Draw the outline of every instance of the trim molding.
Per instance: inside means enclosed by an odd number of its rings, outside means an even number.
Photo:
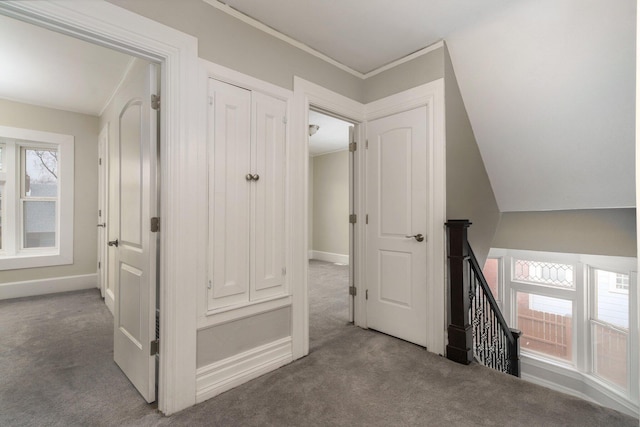
[[[98,288],[97,273],[92,274],[51,278],[17,282],[13,282],[0,284],[0,300],[17,298],[80,290]]]
[[[303,43],[292,38],[276,30],[232,7],[218,0],[202,0],[207,4],[265,33],[289,44],[338,68],[350,74],[363,80],[376,75],[419,57],[444,46],[443,40],[440,40],[419,50],[366,73],[359,72]]]
[[[202,402],[237,386],[283,366],[292,361],[292,349],[291,336],[281,339],[197,369],[196,374],[196,403]]]
[[[313,250],[310,253],[310,257],[314,259],[329,262],[337,263],[341,263],[347,265],[349,264],[349,255],[326,252]]]

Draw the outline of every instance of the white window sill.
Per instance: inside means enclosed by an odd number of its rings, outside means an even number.
[[[53,252],[42,252],[38,251],[37,253],[28,253],[5,256],[0,255],[0,271],[52,266],[65,265],[73,264],[73,256],[66,256],[61,254],[57,251]]]

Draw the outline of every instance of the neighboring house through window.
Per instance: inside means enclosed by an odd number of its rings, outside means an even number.
[[[16,128],[0,126],[0,270],[71,264],[73,260],[73,214],[74,140],[73,136]]]

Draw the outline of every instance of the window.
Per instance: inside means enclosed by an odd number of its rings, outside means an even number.
[[[73,223],[73,136],[0,126],[0,270],[67,264],[72,263]]]
[[[522,292],[516,292],[516,298],[517,328],[521,330],[522,334],[520,342],[522,350],[530,351],[569,362],[573,362],[572,339],[572,330],[573,306],[572,301],[558,298]]]
[[[592,370],[595,375],[624,389],[627,389],[629,316],[629,296],[628,291],[629,279],[628,275],[597,269],[592,269],[592,290],[594,303],[592,303],[590,321],[593,359]],[[619,285],[625,286],[622,290]]]
[[[582,377],[584,387],[575,391],[595,390],[590,397],[613,392],[630,402],[637,402],[640,386],[636,380],[638,369],[632,361],[637,360],[639,351],[637,316],[638,309],[636,284],[637,258],[632,258],[496,249],[492,249],[484,269],[488,283],[497,278],[498,284],[489,286],[500,291],[505,318],[511,326],[521,330],[520,346],[524,373],[553,383],[555,377],[559,386],[572,389],[573,384],[565,378]]]

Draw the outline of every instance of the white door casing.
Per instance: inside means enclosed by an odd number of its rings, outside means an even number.
[[[98,176],[99,180],[98,185],[98,210],[97,221],[98,243],[98,281],[101,294],[109,310],[113,313],[113,290],[109,288],[108,275],[108,259],[107,242],[108,238],[107,223],[108,213],[107,209],[108,205],[108,185],[109,181],[108,174],[108,155],[109,151],[108,147],[109,139],[109,123],[107,123],[99,134],[98,149]]]
[[[156,322],[155,317],[157,236],[150,228],[150,219],[157,215],[157,183],[156,179],[157,149],[157,112],[151,108],[151,94],[157,94],[157,66],[138,59],[127,77],[127,81],[116,97],[116,105],[119,112],[116,141],[119,149],[117,173],[118,185],[116,208],[118,220],[117,246],[114,252],[116,266],[114,320],[114,360],[148,403],[156,400],[155,385],[155,356],[150,352],[151,341],[155,339]]]
[[[370,121],[367,125],[367,211],[369,218],[367,229],[367,319],[369,327],[423,346],[427,344],[427,255],[426,236],[427,230],[427,107],[419,108]]]

